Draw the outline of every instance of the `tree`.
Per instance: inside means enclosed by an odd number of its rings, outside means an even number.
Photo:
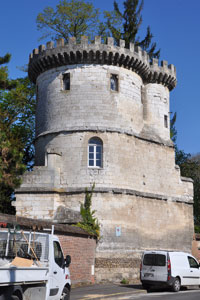
[[[0,89],[0,212],[7,213],[14,213],[14,209],[11,205],[11,200],[15,200],[13,193],[15,188],[19,186],[20,182],[20,178],[19,175],[22,175],[26,168],[26,164],[30,167],[34,154],[33,142],[34,128],[35,98],[35,88],[30,82],[28,78],[24,78],[15,80],[8,80],[8,72],[6,67],[2,66],[0,69],[0,80],[1,84]],[[1,64],[8,63],[10,59],[10,55],[5,57],[0,59]]]
[[[130,43],[134,43],[137,46],[139,46],[149,54],[150,59],[154,57],[159,58],[160,54],[160,50],[156,51],[156,43],[151,43],[153,37],[149,25],[147,28],[147,32],[145,38],[142,40],[139,39],[138,32],[142,23],[142,17],[141,12],[143,8],[144,0],[127,0],[123,3],[125,11],[121,12],[118,5],[116,1],[114,1],[114,12],[105,12],[105,16],[107,20],[108,33],[105,25],[104,29],[104,33],[107,35],[111,34],[114,38],[117,43],[121,39],[125,40],[126,48]]]
[[[170,136],[171,140],[175,143],[177,138],[177,131],[175,125],[177,116],[176,112],[175,112],[172,117],[170,121]]]
[[[64,38],[67,43],[69,37],[76,37],[79,41],[82,35],[86,35],[93,40],[94,34],[97,30],[99,23],[99,10],[94,8],[93,4],[82,0],[70,0],[72,1],[65,0],[61,0],[57,6],[55,10],[51,7],[46,7],[43,12],[38,14],[36,21],[38,30],[42,30],[43,32],[41,39],[43,39],[49,36],[53,39]]]
[[[182,150],[178,149],[178,147],[176,143],[177,135],[177,131],[175,127],[176,118],[177,116],[175,112],[170,123],[170,134],[171,138],[174,143],[175,151],[175,162],[180,168],[180,170],[181,176],[186,177],[193,179],[194,195],[193,199],[194,201],[194,217],[195,223],[196,225],[200,225],[200,164],[199,157],[197,156],[192,157],[190,153],[186,153]]]
[[[98,222],[96,218],[94,217],[95,211],[91,211],[92,199],[93,192],[94,190],[95,184],[93,184],[91,191],[90,193],[86,187],[85,194],[85,200],[83,205],[81,202],[80,213],[82,217],[82,221],[77,224],[78,227],[82,228],[88,232],[88,233],[96,235],[99,239],[100,233],[100,227]]]
[[[189,154],[183,153],[185,152],[181,150],[177,150],[176,157],[177,164],[179,165],[181,173],[182,176],[192,178],[193,180],[194,196],[193,201],[194,199],[194,220],[196,225],[200,225],[200,165],[198,161],[191,157],[191,155]]]

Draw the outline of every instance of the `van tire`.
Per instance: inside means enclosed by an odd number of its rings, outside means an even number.
[[[172,285],[172,291],[177,292],[181,291],[180,290],[181,285],[180,280],[177,276],[174,280],[174,281]]]
[[[70,300],[70,290],[66,287],[64,287],[61,297],[61,300]]]

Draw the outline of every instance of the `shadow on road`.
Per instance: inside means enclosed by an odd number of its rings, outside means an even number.
[[[144,290],[144,289],[141,284],[122,284],[124,285],[120,284],[117,286],[121,287],[133,289],[140,290]]]

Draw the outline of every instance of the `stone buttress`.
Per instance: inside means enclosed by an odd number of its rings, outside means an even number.
[[[170,139],[170,122],[169,93],[176,85],[176,68],[164,61],[159,65],[158,60],[153,59],[151,64],[147,53],[131,44],[127,50],[122,39],[117,47],[112,38],[108,38],[107,43],[103,44],[100,37],[96,37],[94,43],[88,43],[87,37],[82,37],[81,43],[77,44],[75,38],[71,38],[66,45],[62,39],[58,40],[56,46],[50,41],[46,46],[42,45],[30,55],[29,68],[29,77],[37,86],[36,133],[35,145],[36,153],[36,165],[32,172],[25,173],[21,186],[16,192],[16,210],[18,216],[26,216],[31,218],[50,219],[63,223],[79,219],[80,204],[84,199],[86,187],[90,188],[95,182],[95,189],[92,199],[92,207],[101,226],[101,238],[97,245],[95,272],[97,281],[138,277],[139,260],[143,250],[152,249],[190,250],[193,236],[193,185],[191,180],[180,176],[180,170],[175,164],[175,155],[173,143]]]

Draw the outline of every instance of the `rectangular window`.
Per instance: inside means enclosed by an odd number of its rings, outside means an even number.
[[[118,75],[114,74],[111,74],[110,81],[110,89],[114,91],[118,91],[118,83],[119,85],[118,80]]]
[[[166,264],[166,256],[161,254],[145,254],[144,256],[143,263],[144,265],[151,266],[165,266]]]
[[[168,116],[166,115],[164,115],[164,127],[167,128],[168,128]]]
[[[101,140],[96,138],[91,138],[89,142],[88,149],[88,157],[89,167],[95,167],[102,168],[102,148],[103,146]]]
[[[63,75],[63,90],[70,90],[70,73],[66,73],[64,74]]]

